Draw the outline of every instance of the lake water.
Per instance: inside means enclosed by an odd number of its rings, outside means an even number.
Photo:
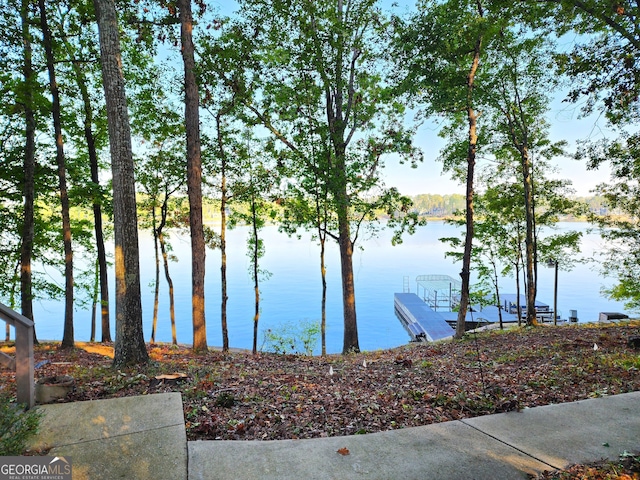
[[[411,236],[405,236],[403,245],[391,246],[391,232],[382,231],[377,238],[369,238],[359,242],[363,249],[355,249],[353,261],[356,286],[357,317],[360,346],[363,351],[393,347],[406,343],[410,338],[394,314],[393,294],[403,290],[403,277],[410,277],[410,289],[415,292],[415,276],[427,274],[443,274],[458,278],[460,266],[444,256],[447,247],[439,242],[438,238],[456,235],[457,228],[434,220]],[[268,328],[276,328],[284,323],[320,319],[321,283],[319,268],[319,246],[306,235],[300,240],[278,232],[276,227],[265,227],[261,233],[265,241],[265,254],[261,261],[261,268],[270,272],[271,276],[261,282],[261,310],[258,345],[262,343],[262,332]],[[228,322],[230,346],[250,349],[252,344],[254,298],[246,249],[247,227],[241,227],[228,232]],[[624,311],[621,303],[608,301],[599,293],[605,282],[589,265],[578,265],[571,272],[559,271],[558,310],[565,319],[570,309],[577,310],[580,322],[597,320],[600,311]],[[175,290],[178,343],[192,343],[190,291],[190,245],[188,237],[172,233],[173,252],[179,260],[170,264]],[[328,300],[327,305],[327,352],[336,354],[342,350],[343,328],[339,257],[337,245],[330,243],[327,253]],[[220,252],[208,249],[206,265],[206,316],[209,346],[221,345],[220,308]],[[152,236],[144,231],[140,237],[142,284],[143,327],[146,340],[150,338],[153,307],[153,282],[155,273]],[[38,338],[57,340],[62,338],[64,309],[62,302],[37,302],[34,306]],[[157,341],[171,342],[171,334],[167,285],[161,272]],[[538,300],[553,306],[553,269],[539,265]],[[75,340],[84,341],[89,340],[91,313],[87,310],[76,310],[74,320]],[[582,241],[583,255],[588,256],[598,250],[601,240],[598,234],[585,233]],[[559,229],[587,231],[587,223],[560,223]],[[505,293],[515,293],[515,280],[504,279],[500,290]],[[112,313],[112,339],[115,318]]]

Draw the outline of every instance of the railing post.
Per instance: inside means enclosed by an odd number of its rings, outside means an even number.
[[[35,404],[34,364],[33,345],[33,326],[25,326],[16,321],[15,329],[16,331],[16,370],[17,402],[19,403],[26,404],[28,409],[32,408]]]
[[[15,348],[16,352],[15,363],[17,395],[17,402],[26,405],[28,409],[32,408],[35,404],[34,363],[34,325],[33,321],[16,312],[8,307],[0,303],[0,319],[15,327]]]

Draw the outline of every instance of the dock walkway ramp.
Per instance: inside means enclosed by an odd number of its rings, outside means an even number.
[[[418,340],[424,339],[432,342],[453,336],[454,332],[453,328],[449,325],[441,314],[433,310],[422,300],[415,293],[394,293],[394,305],[397,312],[413,339]]]

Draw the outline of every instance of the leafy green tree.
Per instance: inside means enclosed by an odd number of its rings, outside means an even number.
[[[596,192],[606,198],[609,210],[622,216],[597,214],[592,218],[601,228],[601,234],[607,241],[603,252],[602,273],[616,277],[618,283],[604,292],[612,298],[627,301],[627,307],[636,310],[640,304],[640,286],[633,274],[640,264],[640,224],[638,220],[638,183],[640,179],[637,120],[639,111],[640,77],[640,5],[631,1],[600,2],[593,0],[556,0],[548,2],[555,28],[559,34],[574,32],[581,34],[572,50],[558,55],[560,69],[571,81],[570,101],[582,103],[582,113],[602,112],[612,127],[617,130],[618,138],[583,144],[577,154],[577,158],[585,160],[591,169],[607,163],[611,166],[611,180],[596,187]]]
[[[476,215],[474,245],[472,256],[474,269],[479,283],[474,287],[484,292],[491,292],[491,304],[500,305],[500,278],[507,276],[515,276],[518,312],[523,307],[520,303],[520,272],[524,267],[526,252],[526,217],[525,206],[522,200],[524,187],[519,180],[519,166],[514,164],[497,164],[492,168],[487,168],[479,178],[479,188],[481,192],[476,198]],[[557,262],[560,269],[570,270],[577,261],[580,245],[581,231],[555,232],[556,225],[561,216],[580,213],[581,205],[570,198],[572,192],[567,181],[548,179],[550,166],[541,161],[535,184],[535,197],[536,211],[535,226],[536,262],[546,263],[550,260]],[[458,248],[462,242],[459,237],[441,239]],[[453,251],[446,254],[461,260],[462,253]],[[464,220],[459,218],[451,222],[464,225]]]
[[[321,285],[321,318],[320,325],[321,347],[321,354],[326,356],[326,311],[327,297],[326,244],[330,230],[330,224],[335,226],[335,216],[331,216],[330,209],[327,182],[323,182],[319,177],[301,182],[299,186],[289,184],[289,191],[285,193],[282,227],[287,233],[292,234],[300,227],[313,229],[313,237],[318,241],[320,249],[319,254]],[[310,158],[317,158],[316,153],[312,150]],[[315,170],[318,176],[323,170],[319,168]]]
[[[94,20],[92,6],[81,2],[67,2],[63,6],[44,3],[38,8],[37,2],[25,2],[28,24],[24,29],[20,24],[20,9],[12,0],[8,0],[16,14],[2,17],[9,29],[2,31],[13,34],[2,37],[3,60],[8,66],[2,89],[8,108],[2,112],[11,112],[7,120],[23,111],[31,111],[33,119],[33,136],[42,143],[33,143],[34,160],[33,167],[23,162],[23,168],[16,171],[15,181],[27,193],[20,196],[26,200],[25,210],[32,210],[32,214],[27,213],[25,227],[31,223],[34,234],[32,241],[21,241],[23,251],[31,249],[28,272],[32,298],[41,297],[59,298],[62,292],[59,287],[40,273],[40,266],[54,265],[57,269],[66,262],[65,282],[73,287],[73,294],[66,293],[66,324],[63,343],[68,343],[70,329],[73,325],[68,312],[73,312],[73,305],[82,305],[84,289],[93,290],[93,274],[90,281],[85,283],[86,273],[77,268],[71,269],[71,254],[95,251],[95,245],[103,246],[104,241],[99,241],[101,214],[93,216],[96,222],[96,240],[90,240],[86,234],[90,224],[83,219],[83,212],[75,217],[70,214],[72,206],[83,208],[94,199],[104,204],[106,196],[100,187],[92,188],[89,184],[89,163],[87,149],[91,158],[91,173],[96,184],[99,174],[98,149],[103,147],[106,136],[100,136],[100,116],[91,117],[91,100],[96,103],[96,88],[101,88],[98,71],[87,65],[96,65],[97,33],[94,28],[87,28]],[[17,71],[24,79],[21,63],[26,45],[32,71],[46,71],[47,65],[54,74],[50,92],[64,91],[65,95],[54,95],[53,102],[43,95],[43,89],[35,75],[27,87],[22,87]],[[52,184],[60,168],[52,168],[48,159],[62,159],[62,137],[71,147],[64,154],[64,179],[63,196],[56,194],[61,188]],[[3,145],[18,148],[29,156],[30,148],[19,147],[19,130],[12,129]],[[28,43],[21,39],[27,28],[33,30],[40,26],[43,42],[39,43],[37,34],[28,31]],[[60,203],[61,197],[65,205],[64,212],[56,213],[52,206]],[[65,235],[52,229],[60,223],[64,223]],[[85,261],[87,270],[93,272],[93,257]],[[52,129],[46,118],[52,116],[52,109],[56,120]],[[108,322],[103,327],[103,335],[110,339]],[[51,139],[57,142],[58,153],[47,142]],[[62,255],[55,242],[65,246],[66,254]],[[106,255],[104,255],[104,282],[106,288]],[[74,238],[74,250],[70,244],[70,238]],[[103,311],[109,312],[105,301]],[[94,136],[93,126],[99,134]]]
[[[0,6],[5,13],[0,22],[0,90],[3,100],[0,110],[0,165],[0,206],[2,223],[1,227],[0,243],[4,261],[0,263],[3,280],[0,286],[0,295],[14,308],[20,307],[25,316],[33,319],[33,299],[47,297],[58,298],[62,293],[57,284],[41,272],[37,265],[54,266],[62,240],[49,215],[48,203],[59,204],[59,196],[49,194],[58,190],[54,182],[55,171],[49,168],[46,159],[50,157],[51,145],[39,142],[50,138],[43,134],[51,114],[50,101],[44,96],[45,88],[37,74],[45,66],[35,31],[38,25],[37,10],[32,2],[18,2],[6,0]]]
[[[482,71],[481,63],[486,45],[491,42],[501,23],[507,23],[500,17],[494,18],[490,9],[488,19],[485,2],[452,0],[446,2],[426,1],[419,4],[416,12],[405,25],[398,21],[396,33],[395,49],[401,69],[401,90],[408,93],[409,97],[424,107],[426,115],[446,115],[449,127],[442,132],[446,135],[454,135],[452,139],[455,147],[447,146],[443,151],[442,157],[445,168],[453,171],[466,185],[465,225],[466,233],[463,249],[461,278],[462,282],[460,305],[456,328],[456,338],[464,336],[466,315],[469,302],[472,247],[474,232],[474,181],[478,143],[478,106],[482,104],[478,94],[477,77]],[[463,123],[466,130],[466,141],[460,141]]]
[[[73,252],[70,213],[70,207],[67,183],[67,170],[62,132],[61,108],[60,95],[55,69],[55,60],[52,36],[47,17],[46,5],[44,0],[39,0],[40,22],[43,38],[43,44],[45,51],[46,61],[49,78],[49,87],[52,98],[52,111],[54,131],[54,137],[56,148],[56,158],[61,206],[62,226],[65,260],[65,311],[64,330],[62,342],[62,348],[72,348],[74,344],[74,327],[73,322],[74,296]]]
[[[98,46],[95,32],[85,27],[93,16],[92,5],[79,4],[71,7],[63,14],[57,9],[59,16],[52,19],[56,24],[57,37],[61,45],[62,54],[70,65],[66,89],[68,93],[79,101],[66,104],[67,120],[64,124],[66,135],[75,152],[75,161],[70,170],[73,184],[70,194],[77,206],[91,208],[93,212],[93,224],[96,259],[97,279],[99,290],[101,321],[101,342],[111,342],[108,273],[109,266],[105,246],[105,237],[108,233],[108,229],[103,222],[103,214],[111,214],[111,200],[106,188],[100,184],[100,172],[104,167],[100,161],[100,151],[106,147],[107,137],[105,118],[102,112],[103,103],[99,98],[98,91],[100,70],[98,64],[92,60],[99,58]],[[91,341],[95,340],[95,307],[98,296],[92,293],[92,314]],[[69,120],[72,116],[83,119],[82,123]],[[82,271],[79,277],[88,276]],[[85,168],[88,163],[89,171]]]
[[[171,246],[165,228],[176,227],[181,224],[169,210],[170,201],[174,200],[174,207],[179,210],[180,199],[174,199],[180,193],[184,193],[185,185],[184,171],[185,167],[181,152],[184,150],[182,142],[176,141],[182,131],[177,113],[161,107],[156,109],[157,122],[147,129],[147,147],[136,165],[138,183],[146,194],[144,200],[139,204],[142,208],[142,226],[151,228],[153,234],[156,272],[154,286],[154,300],[151,342],[155,342],[158,314],[160,274],[160,257],[162,257],[163,270],[169,291],[169,309],[173,344],[177,344],[176,327],[174,286],[169,267]],[[162,99],[162,94],[158,92],[153,98]]]
[[[208,113],[213,117],[215,124],[215,145],[210,150],[215,160],[210,162],[212,171],[217,180],[208,179],[208,183],[219,188],[220,196],[220,233],[216,234],[208,229],[211,239],[208,243],[220,249],[221,261],[221,320],[222,348],[224,352],[229,351],[229,344],[227,314],[228,293],[227,276],[227,237],[228,211],[232,202],[236,196],[234,192],[236,184],[243,175],[242,157],[246,158],[245,142],[241,140],[241,126],[236,117],[236,106],[235,94],[219,87],[214,80],[210,82],[204,81],[206,92],[203,105]],[[212,92],[217,92],[215,97]]]
[[[621,132],[619,139],[588,145],[579,155],[588,158],[592,168],[609,161],[611,168],[611,181],[597,185],[597,192],[604,197],[607,207],[605,212],[592,213],[590,217],[593,222],[600,226],[600,233],[604,240],[605,249],[600,254],[603,260],[600,269],[603,275],[616,277],[616,284],[603,292],[610,298],[625,302],[625,307],[635,311],[640,311],[640,280],[635,273],[640,262],[640,133]]]
[[[372,216],[372,206],[364,197],[390,200],[400,195],[372,193],[381,185],[379,171],[385,155],[398,151],[406,159],[416,161],[419,155],[411,144],[411,133],[402,124],[403,107],[392,94],[384,80],[383,50],[389,23],[371,0],[328,1],[312,2],[305,0],[263,2],[248,0],[240,3],[242,19],[223,26],[222,38],[208,53],[217,60],[210,63],[225,86],[238,93],[248,122],[261,125],[269,132],[275,149],[289,150],[311,176],[315,166],[307,160],[308,135],[313,135],[328,146],[322,178],[326,182],[332,211],[336,216],[338,229],[336,236],[340,250],[344,316],[343,352],[359,351],[352,255],[356,233],[351,229]],[[313,131],[309,132],[309,113],[300,114],[308,105],[313,107]]]
[[[184,227],[188,224],[188,211],[184,210],[183,196],[186,192],[186,168],[184,130],[184,119],[172,98],[171,87],[166,66],[155,61],[152,48],[143,47],[139,51],[130,53],[140,70],[136,74],[136,85],[131,94],[131,123],[132,133],[138,144],[135,153],[137,187],[142,194],[139,202],[140,228],[151,229],[154,241],[155,273],[152,329],[149,341],[155,342],[156,338],[159,301],[161,264],[169,292],[169,311],[173,344],[177,343],[175,307],[175,290],[170,271],[170,261],[176,259],[171,254],[170,234],[167,229],[172,228]]]
[[[276,211],[267,196],[272,193],[276,184],[276,177],[263,156],[251,148],[251,138],[247,137],[248,144],[244,161],[244,169],[245,174],[242,183],[237,184],[235,188],[236,201],[245,201],[248,206],[248,211],[238,209],[234,214],[233,224],[241,221],[250,226],[250,232],[247,242],[248,250],[247,255],[250,261],[249,272],[254,285],[253,343],[252,350],[253,354],[257,353],[258,328],[260,313],[260,280],[271,276],[270,272],[260,268],[259,263],[265,252],[264,242],[260,236],[260,230],[265,226],[267,219],[275,219]]]
[[[502,31],[498,39],[493,45],[493,54],[488,64],[490,90],[487,94],[486,104],[489,120],[493,125],[493,152],[499,162],[519,164],[519,176],[523,186],[521,191],[524,199],[525,239],[525,252],[524,259],[528,325],[536,324],[535,304],[537,291],[538,239],[538,227],[536,223],[545,213],[545,206],[537,203],[536,199],[549,198],[551,190],[542,187],[550,182],[545,177],[545,163],[562,154],[565,142],[552,143],[549,139],[549,128],[545,116],[548,110],[550,101],[549,93],[555,89],[557,81],[550,66],[550,45],[544,37],[527,37],[522,34],[519,26]],[[552,215],[557,215],[559,210],[551,209]]]
[[[635,123],[638,115],[640,84],[638,80],[640,72],[640,6],[635,2],[625,0],[604,2],[596,0],[547,0],[545,6],[548,10],[544,18],[553,23],[549,26],[560,35],[571,32],[579,35],[572,50],[558,54],[560,69],[571,79],[572,87],[568,99],[573,101],[586,100],[582,106],[585,113],[602,110],[612,124]],[[539,2],[526,2],[532,5]]]
[[[21,35],[23,43],[23,67],[24,83],[22,92],[24,103],[25,136],[23,193],[24,203],[24,221],[22,227],[21,256],[21,309],[24,316],[33,320],[33,287],[31,262],[33,255],[34,232],[35,224],[34,216],[35,188],[35,169],[36,165],[35,152],[35,133],[36,127],[33,88],[36,84],[32,58],[32,40],[29,26],[31,22],[30,13],[30,0],[22,0],[20,9],[21,27]]]

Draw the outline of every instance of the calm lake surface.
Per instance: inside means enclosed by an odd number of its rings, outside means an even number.
[[[415,276],[427,274],[443,274],[459,279],[460,265],[445,257],[447,247],[437,240],[442,237],[456,236],[458,228],[433,220],[410,236],[405,236],[404,243],[395,247],[391,245],[391,232],[383,231],[375,238],[359,240],[360,249],[354,251],[354,268],[360,348],[366,350],[394,347],[408,342],[410,338],[394,314],[393,294],[403,290],[403,277],[409,276],[411,291],[416,292]],[[258,345],[263,341],[262,331],[287,323],[320,319],[321,283],[319,268],[319,247],[307,233],[300,239],[279,233],[276,227],[266,227],[260,232],[265,241],[265,254],[261,261],[261,268],[272,274],[261,281],[261,310]],[[252,344],[254,297],[246,248],[248,226],[228,231],[228,322],[230,347],[250,349]],[[577,310],[580,322],[596,321],[600,311],[624,311],[622,304],[605,299],[600,293],[601,288],[611,283],[597,275],[591,265],[578,265],[571,271],[559,271],[558,308],[562,318],[567,318],[570,310]],[[177,337],[179,343],[192,343],[190,284],[190,246],[188,237],[174,232],[170,238],[174,255],[180,260],[170,264],[175,289]],[[341,353],[343,329],[339,257],[337,245],[330,243],[327,253],[328,300],[327,305],[327,352]],[[220,252],[208,249],[206,264],[206,316],[209,346],[221,345],[220,308]],[[143,326],[146,340],[150,338],[153,312],[153,284],[155,273],[151,233],[143,232],[140,237],[142,285]],[[63,302],[37,302],[34,307],[38,339],[60,340],[62,336],[64,311]],[[161,272],[157,341],[171,342],[171,334],[167,285]],[[583,256],[589,257],[600,248],[601,240],[597,233],[587,233],[588,223],[559,223],[559,230],[576,230],[584,232],[582,244]],[[553,269],[539,265],[538,300],[553,306]],[[76,310],[74,318],[75,338],[80,341],[89,341],[91,314],[90,310]],[[503,279],[501,292],[515,293],[515,279]],[[115,316],[112,312],[112,337],[115,338]],[[113,285],[113,272],[109,278]]]

